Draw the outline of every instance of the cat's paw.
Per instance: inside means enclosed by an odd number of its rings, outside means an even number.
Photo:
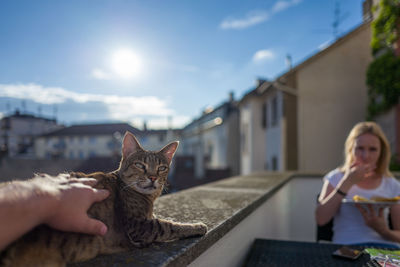
[[[208,230],[207,224],[206,226],[205,224],[200,222],[201,223],[196,223],[192,225],[195,227],[195,231],[197,235],[201,235],[201,236],[206,234]]]
[[[141,241],[135,241],[130,243],[136,248],[144,248],[149,247],[150,243],[149,242]]]

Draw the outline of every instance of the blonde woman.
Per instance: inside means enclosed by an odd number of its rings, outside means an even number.
[[[400,204],[392,205],[390,211],[392,219],[393,229],[389,228],[387,220],[388,208],[376,210],[371,205],[363,206],[351,204],[341,204],[344,198],[352,199],[355,194],[367,198],[378,196],[391,198],[400,195],[400,184],[390,173],[388,167],[391,155],[388,141],[380,127],[375,122],[362,122],[355,125],[348,136],[345,145],[345,161],[343,165],[327,174],[324,178],[324,183],[320,194],[319,201],[316,211],[316,220],[318,225],[324,225],[334,218],[333,235],[333,243],[371,245],[385,247],[399,247],[400,241]]]

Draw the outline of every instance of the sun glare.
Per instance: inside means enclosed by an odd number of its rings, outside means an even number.
[[[135,53],[128,49],[122,49],[117,51],[112,55],[112,59],[111,66],[114,73],[123,78],[127,79],[132,78],[138,75],[140,71],[141,63],[139,58]]]

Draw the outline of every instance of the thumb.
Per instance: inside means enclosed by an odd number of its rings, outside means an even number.
[[[99,202],[107,198],[110,194],[111,193],[107,190],[103,189],[94,189],[94,195],[93,199],[95,202]]]
[[[90,234],[96,235],[100,235],[102,236],[106,234],[108,229],[107,230],[107,226],[102,222],[98,220],[87,217],[85,220],[85,221],[82,226],[82,229],[80,229],[80,232]]]

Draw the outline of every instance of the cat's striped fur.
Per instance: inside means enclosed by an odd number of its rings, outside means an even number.
[[[88,211],[89,215],[104,222],[108,227],[108,232],[104,237],[58,231],[43,225],[39,226],[11,245],[3,253],[2,266],[63,266],[67,263],[83,261],[90,259],[100,254],[108,254],[128,250],[132,247],[143,247],[155,242],[164,242],[191,236],[204,235],[208,228],[202,223],[180,223],[153,218],[153,202],[161,193],[166,182],[171,160],[178,146],[178,142],[170,143],[158,152],[153,152],[144,150],[133,135],[127,131],[124,137],[122,149],[122,158],[119,169],[110,173],[104,173],[98,172],[87,175],[83,173],[70,173],[71,177],[92,177],[98,180],[96,188],[108,189],[111,194],[107,199],[99,203],[95,203]]]

